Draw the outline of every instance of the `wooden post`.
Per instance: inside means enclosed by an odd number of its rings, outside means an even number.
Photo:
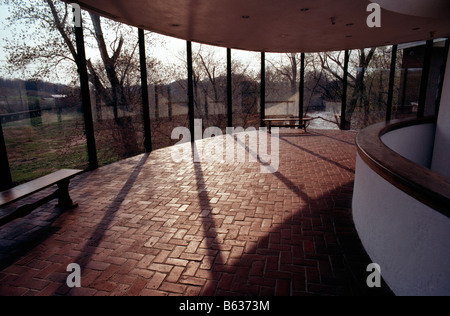
[[[392,52],[391,64],[390,73],[389,85],[388,96],[387,106],[386,117],[386,121],[390,121],[392,118],[392,111],[393,101],[394,91],[394,87],[396,68],[398,45],[393,45]]]
[[[82,101],[86,136],[88,153],[89,163],[89,168],[93,170],[98,168],[98,160],[97,156],[95,138],[92,114],[90,94],[89,84],[86,60],[85,47],[82,23],[80,20],[80,27],[75,26],[75,32],[77,51],[77,59],[78,70],[80,78],[80,84]]]
[[[150,114],[149,103],[148,84],[147,75],[146,54],[145,43],[145,35],[143,29],[138,29],[139,41],[140,60],[141,76],[141,88],[142,98],[143,114],[144,136],[144,145],[146,153],[150,153],[152,151],[151,130]]]
[[[346,117],[347,94],[348,82],[348,74],[349,54],[349,50],[346,50],[345,53],[344,69],[343,82],[343,92],[342,99],[341,116],[341,120],[340,129],[342,130],[346,130],[347,126]]]

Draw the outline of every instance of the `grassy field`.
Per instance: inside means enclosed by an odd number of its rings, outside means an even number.
[[[48,113],[43,113],[42,117],[33,122],[30,119],[4,124],[3,129],[13,181],[15,185],[23,183],[63,168],[86,169],[88,166],[88,160],[86,150],[86,143],[83,131],[83,121],[81,116],[76,114],[66,114],[59,118],[56,114]]]
[[[78,113],[70,113],[59,116],[55,113],[43,111],[42,117],[3,124],[3,129],[10,167],[14,185],[18,185],[64,168],[84,170],[88,168],[88,159],[83,117]],[[97,154],[99,166],[103,166],[144,152],[143,141],[143,129],[142,124],[137,117],[132,117],[128,124],[120,127],[111,119],[106,119],[100,122],[95,122],[94,125]],[[185,124],[186,118],[182,116],[176,116],[171,122],[167,119],[152,120],[152,141],[154,150],[175,144],[177,141],[171,140],[171,133],[173,128]],[[130,149],[130,143],[132,144],[134,139],[134,146]]]
[[[14,185],[18,185],[48,174],[61,169],[80,169],[84,170],[88,168],[88,161],[86,139],[84,132],[84,122],[81,113],[66,113],[60,116],[55,113],[43,111],[42,116],[38,118],[24,120],[3,124],[3,129],[11,172]],[[99,166],[103,166],[144,152],[143,139],[143,128],[140,116],[136,115],[126,120],[127,124],[117,125],[113,119],[105,119],[94,123],[96,146]],[[179,141],[171,139],[173,129],[180,126],[188,127],[188,115],[178,115],[171,118],[165,117],[151,120],[153,150],[173,145]],[[247,115],[237,115],[234,119],[236,126],[257,126],[259,122],[259,114]],[[226,117],[222,115],[211,115],[208,119],[204,119],[204,126],[226,126]]]

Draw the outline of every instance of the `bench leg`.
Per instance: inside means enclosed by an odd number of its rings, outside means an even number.
[[[70,182],[69,180],[65,180],[58,183],[58,202],[57,206],[58,208],[67,209],[71,209],[75,208],[79,205],[78,204],[74,204],[69,194],[69,186]]]

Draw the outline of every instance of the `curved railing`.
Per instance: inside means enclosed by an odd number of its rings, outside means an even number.
[[[393,123],[382,123],[371,126],[360,132],[356,140],[359,155],[364,162],[368,165],[379,175],[396,187],[444,215],[450,218],[450,179],[433,171],[426,167],[419,165],[404,157],[387,146],[382,140],[383,136],[393,131],[413,126],[425,124],[436,124],[436,118],[424,118],[424,119],[401,121],[397,121]]]
[[[357,159],[353,200],[353,215],[354,223],[364,247],[374,263],[380,264],[382,277],[396,295],[450,295],[450,179],[431,170],[437,120],[430,118],[418,120],[389,122],[373,125],[360,132],[357,138],[358,155]]]

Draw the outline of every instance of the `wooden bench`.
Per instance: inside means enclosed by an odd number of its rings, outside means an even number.
[[[313,120],[313,118],[309,118],[289,117],[279,117],[275,118],[267,118],[263,120],[267,124],[268,132],[271,133],[271,128],[274,127],[294,127],[303,128],[306,134],[307,132],[307,128],[312,120]]]
[[[0,192],[0,207],[4,207],[32,195],[33,194],[57,184],[58,189],[52,194],[34,203],[22,206],[12,213],[0,218],[0,227],[18,218],[24,217],[28,215],[37,208],[55,199],[58,199],[57,207],[64,209],[72,209],[77,207],[78,205],[74,204],[69,194],[69,188],[70,180],[84,171],[80,170],[64,169],[13,188],[6,191]]]

